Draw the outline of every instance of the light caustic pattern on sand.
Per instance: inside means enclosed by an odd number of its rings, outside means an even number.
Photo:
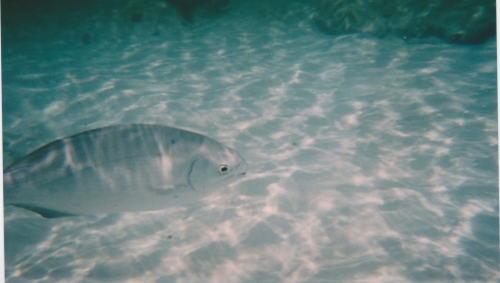
[[[495,41],[475,46],[456,46],[431,39],[410,45],[397,38],[377,39],[362,35],[332,36],[319,33],[306,21],[295,20],[293,13],[281,15],[280,21],[267,17],[257,18],[233,12],[220,18],[196,22],[189,26],[178,25],[157,37],[136,34],[120,41],[111,41],[112,30],[105,26],[97,36],[98,42],[55,54],[41,43],[40,51],[22,56],[7,48],[4,64],[4,161],[6,165],[55,138],[115,123],[154,123],[188,129],[207,135],[240,152],[250,166],[247,174],[221,192],[195,204],[153,212],[115,214],[47,220],[20,209],[6,207],[6,277],[37,282],[263,282],[330,282],[493,281],[498,279],[498,209]]]

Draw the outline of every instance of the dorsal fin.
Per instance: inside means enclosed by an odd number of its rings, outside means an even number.
[[[27,168],[26,166],[16,167],[14,165],[13,169],[10,165],[9,167],[5,169],[3,173],[5,174],[7,173],[11,173],[22,170],[26,170]]]

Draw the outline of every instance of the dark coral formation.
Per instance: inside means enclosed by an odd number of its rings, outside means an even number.
[[[166,0],[166,2],[170,4],[178,10],[181,14],[184,20],[188,22],[193,22],[195,12],[199,9],[205,10],[211,13],[219,13],[223,11],[229,4],[229,0]]]
[[[495,0],[433,0],[429,1],[413,0],[396,0],[392,1],[376,0],[359,0],[355,1],[345,0],[323,0],[319,7],[319,12],[315,19],[318,26],[325,32],[336,34],[341,34],[354,32],[367,33],[382,37],[391,32],[407,38],[419,38],[431,36],[438,36],[450,42],[472,44],[482,43],[496,34],[495,9]]]

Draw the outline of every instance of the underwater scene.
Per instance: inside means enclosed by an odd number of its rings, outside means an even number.
[[[496,26],[494,1],[340,0],[109,0],[105,1],[9,0],[2,2],[2,78],[5,278],[7,283],[42,282],[269,283],[384,282],[496,282],[500,281]]]

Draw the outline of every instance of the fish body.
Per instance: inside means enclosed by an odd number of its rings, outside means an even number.
[[[191,132],[166,126],[139,124],[131,124],[105,127],[84,132],[65,138],[56,140],[38,149],[17,161],[4,170],[4,203],[32,210],[46,217],[53,217],[131,211],[158,210],[192,201],[222,188],[246,173],[248,166],[241,156],[234,150],[227,147],[210,138]]]

